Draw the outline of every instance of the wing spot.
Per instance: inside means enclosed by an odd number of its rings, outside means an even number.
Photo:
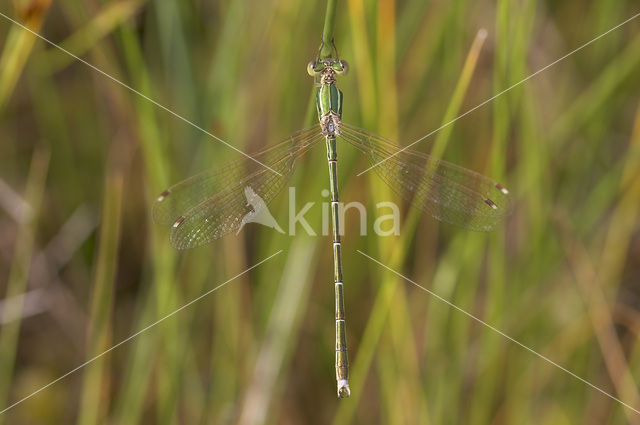
[[[485,203],[495,210],[499,209],[498,208],[498,207],[492,200],[487,198],[487,199],[484,200]]]
[[[181,216],[173,223],[172,227],[175,228],[176,228],[181,225],[181,224],[185,219],[187,217],[183,216]]]
[[[159,202],[163,201],[166,197],[170,195],[171,191],[168,189],[167,189],[158,196],[157,201]]]
[[[510,193],[509,192],[505,187],[498,183],[497,184],[496,182],[495,187],[499,190],[504,194],[506,195]]]

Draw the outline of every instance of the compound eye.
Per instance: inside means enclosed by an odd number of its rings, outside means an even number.
[[[347,62],[343,60],[340,60],[339,63],[341,69],[336,72],[340,75],[345,75],[347,74],[349,70],[349,66]]]
[[[318,64],[316,61],[312,61],[308,63],[307,67],[307,71],[310,76],[316,76],[318,72],[317,73],[316,68]]]

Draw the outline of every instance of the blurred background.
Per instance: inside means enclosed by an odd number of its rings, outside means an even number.
[[[330,237],[310,237],[300,227],[293,237],[256,225],[202,248],[178,252],[169,245],[168,229],[152,223],[150,206],[164,188],[195,173],[237,158],[239,154],[0,16],[0,410],[9,406],[281,249],[280,254],[0,415],[2,424],[615,424],[640,423],[639,415],[357,253],[363,251],[639,410],[640,351],[637,342],[640,324],[640,19],[633,20],[415,146],[503,182],[517,200],[514,212],[493,234],[473,233],[421,215],[392,195],[374,173],[355,176],[369,165],[351,147],[339,147],[341,200],[364,202],[374,218],[376,202],[392,200],[402,205],[401,236],[377,237],[369,225],[369,236],[359,236],[357,213],[348,213],[343,247],[348,343],[352,370],[351,399],[339,400],[335,396],[333,268]],[[305,68],[318,49],[326,2],[304,0],[16,0],[0,3],[1,12],[245,152],[258,151],[313,123],[312,82]],[[351,73],[338,81],[344,93],[344,120],[407,145],[640,12],[634,0],[548,1],[522,0],[339,0],[334,37],[341,56],[351,64]],[[308,153],[293,176],[297,206],[317,202],[306,216],[312,227],[320,229],[322,190],[329,188],[325,153],[321,147]],[[281,226],[288,221],[287,193],[281,193],[270,209]]]

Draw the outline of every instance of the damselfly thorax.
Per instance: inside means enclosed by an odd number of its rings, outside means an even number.
[[[340,135],[340,128],[341,122],[343,93],[337,88],[336,81],[336,75],[345,75],[348,70],[348,66],[346,62],[341,60],[325,59],[326,60],[313,61],[308,64],[308,73],[319,80],[318,88],[316,94],[316,104],[318,117],[322,132],[325,137],[336,137]]]

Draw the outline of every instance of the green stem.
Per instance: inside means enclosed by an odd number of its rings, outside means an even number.
[[[332,55],[332,42],[333,38],[335,17],[336,5],[337,0],[328,0],[322,37],[324,42],[320,55],[322,59],[330,58]]]

